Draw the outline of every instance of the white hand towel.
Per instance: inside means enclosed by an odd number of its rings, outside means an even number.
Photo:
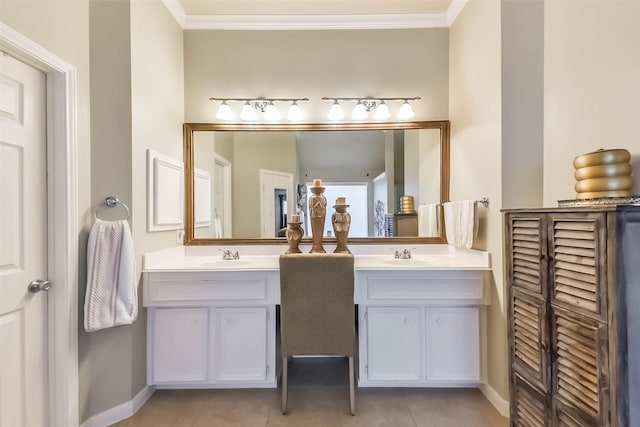
[[[427,204],[418,206],[418,231],[419,237],[439,237],[438,224],[438,204]]]
[[[93,331],[118,325],[129,324],[136,320],[138,312],[137,287],[135,281],[135,256],[130,228],[127,221],[108,221],[96,220],[90,232],[87,251],[87,282],[84,311],[84,326],[86,331]]]
[[[473,199],[464,201],[448,202],[444,204],[444,210],[446,234],[448,243],[458,247],[471,248],[477,235],[478,229],[478,219],[476,203]]]

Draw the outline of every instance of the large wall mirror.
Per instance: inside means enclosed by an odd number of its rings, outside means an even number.
[[[291,214],[301,214],[306,242],[311,242],[307,203],[314,178],[322,180],[327,200],[327,221],[325,227],[325,242],[333,241],[330,219],[336,197],[346,197],[352,219],[349,239],[350,243],[445,243],[442,230],[427,237],[416,229],[417,217],[401,210],[401,196],[413,196],[416,211],[421,204],[440,204],[449,200],[449,121],[420,121],[399,123],[315,124],[204,124],[188,123],[184,125],[185,191],[185,245],[202,245],[286,243],[284,233]]]

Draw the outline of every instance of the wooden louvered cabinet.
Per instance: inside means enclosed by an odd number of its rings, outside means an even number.
[[[602,207],[598,208],[505,210],[506,268],[508,303],[511,420],[512,426],[629,426],[628,405],[627,334],[626,301],[624,297],[630,279],[617,272],[624,266],[621,261],[625,248],[640,246],[640,225],[636,229],[635,240],[620,223],[632,218],[640,224],[640,207]]]

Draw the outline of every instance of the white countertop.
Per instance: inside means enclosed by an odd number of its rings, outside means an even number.
[[[181,246],[145,254],[143,258],[143,272],[165,271],[230,271],[279,270],[279,256],[288,248],[284,245],[247,245],[245,246]],[[482,251],[457,248],[449,245],[437,244],[435,245],[409,245],[405,246],[393,245],[349,245],[350,250],[354,253],[356,270],[491,270],[490,253]],[[413,254],[411,259],[394,259],[394,251],[409,248]],[[237,260],[223,260],[221,250],[228,249],[234,253],[238,252],[241,257]],[[301,245],[300,249],[305,253],[309,251],[311,245]],[[325,245],[325,250],[329,253],[335,248],[330,245]]]

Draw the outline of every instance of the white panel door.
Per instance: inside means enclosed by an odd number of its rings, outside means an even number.
[[[267,322],[268,311],[267,307],[244,307],[242,308],[216,308],[215,320],[214,349],[215,381],[266,381],[268,368],[267,363]]]
[[[426,315],[426,343],[427,365],[427,381],[479,381],[479,312],[477,307],[463,307],[449,308],[444,307],[440,308],[427,308]]]
[[[153,368],[153,378],[150,379],[153,384],[160,384],[166,382],[205,382],[208,378],[208,308],[158,308],[152,314],[153,333],[152,342]]]
[[[421,307],[368,307],[366,312],[367,332],[367,354],[366,369],[368,380],[389,380],[404,381],[421,380],[421,370],[423,355],[423,343],[421,329]]]
[[[28,292],[28,284],[35,279],[47,280],[47,204],[46,169],[46,79],[44,74],[0,52],[0,427],[40,427],[48,425],[47,358],[47,292]]]

